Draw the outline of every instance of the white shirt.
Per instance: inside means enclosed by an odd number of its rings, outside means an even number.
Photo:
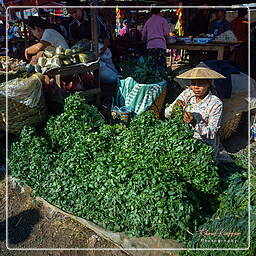
[[[185,102],[186,106],[185,110],[191,113],[196,121],[196,124],[194,128],[194,137],[207,143],[215,147],[216,142],[216,134],[220,127],[220,123],[222,115],[222,108],[223,108],[221,100],[216,96],[209,91],[208,95],[204,99],[198,103],[196,103],[196,98],[194,92],[190,88],[183,91],[170,106],[165,109],[165,117],[170,118],[173,108],[177,101],[177,100],[181,100]]]
[[[49,43],[55,47],[61,46],[64,50],[68,49],[69,47],[63,36],[57,31],[53,29],[45,29],[42,37],[41,40],[49,42]]]

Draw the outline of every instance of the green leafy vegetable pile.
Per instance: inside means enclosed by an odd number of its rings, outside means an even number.
[[[256,238],[256,192],[255,188],[256,182],[255,170],[252,166],[251,180],[251,184],[249,184],[247,169],[247,162],[236,159],[236,164],[230,164],[221,167],[225,174],[221,176],[226,180],[222,183],[228,184],[227,188],[220,194],[219,199],[220,203],[218,208],[211,218],[198,228],[198,229],[191,238],[185,247],[194,248],[247,248],[249,244],[248,236],[250,235],[251,245],[249,250],[239,251],[203,251],[197,252],[189,251],[180,253],[183,256],[192,256],[196,255],[205,256],[236,256],[240,255],[247,256],[254,256],[256,249],[254,242]],[[248,209],[248,189],[251,185],[251,196],[250,206]],[[249,231],[249,210],[250,212],[250,234]]]
[[[192,138],[193,132],[186,123],[182,121],[181,114],[178,110],[176,115],[168,121],[157,120],[152,112],[145,112],[132,120],[129,128],[119,125],[112,126],[105,124],[101,116],[93,106],[86,105],[83,99],[77,93],[66,99],[64,113],[49,120],[43,134],[38,135],[35,129],[30,127],[25,127],[21,133],[20,140],[12,145],[9,164],[9,169],[12,175],[33,188],[34,193],[65,210],[83,218],[90,220],[110,230],[119,232],[124,231],[133,236],[148,236],[157,235],[163,238],[185,239],[187,229],[192,230],[204,221],[202,200],[198,197],[204,198],[218,193],[219,179],[214,161],[211,147]]]
[[[122,74],[124,78],[131,77],[137,82],[139,83],[146,84],[150,84],[157,83],[165,79],[166,81],[167,75],[168,75],[166,71],[156,68],[155,66],[150,63],[150,61],[145,58],[142,57],[138,59],[132,59],[125,61],[121,62],[119,65],[121,70],[121,74]]]

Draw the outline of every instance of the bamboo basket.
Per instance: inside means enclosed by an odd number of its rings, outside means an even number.
[[[160,118],[161,113],[165,100],[167,92],[167,88],[165,88],[162,92],[155,100],[152,105],[147,109],[149,110],[153,110],[157,118]]]
[[[234,118],[228,121],[221,125],[221,127],[218,133],[219,133],[219,135],[222,140],[227,139],[236,131],[242,116],[242,113],[240,113],[236,115],[235,114]]]
[[[16,134],[20,133],[22,129],[25,125],[34,127],[38,126],[47,120],[48,112],[47,107],[45,101],[44,95],[42,95],[36,107],[32,108],[29,107],[23,104],[17,102],[11,99],[8,99],[8,132],[12,134]],[[7,120],[6,115],[6,97],[2,95],[0,95],[0,130],[1,130],[5,131],[6,129]]]

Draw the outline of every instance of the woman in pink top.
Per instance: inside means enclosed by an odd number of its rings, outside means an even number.
[[[156,67],[166,68],[166,57],[165,59],[166,51],[166,38],[169,34],[169,26],[167,20],[160,15],[160,9],[156,8],[152,8],[151,12],[152,16],[147,20],[143,28],[142,33],[142,40],[146,41],[147,43],[147,51],[149,59],[149,60],[153,62]]]

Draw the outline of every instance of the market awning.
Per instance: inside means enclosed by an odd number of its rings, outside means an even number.
[[[11,6],[58,6],[63,4],[58,3],[62,1],[58,0],[52,1],[48,0],[4,0],[4,4],[6,7]]]
[[[30,16],[33,16],[34,14],[34,13],[33,9],[26,9],[23,11],[24,15],[25,20],[26,19]],[[19,11],[15,13],[18,19],[21,19],[22,17],[20,11]]]

